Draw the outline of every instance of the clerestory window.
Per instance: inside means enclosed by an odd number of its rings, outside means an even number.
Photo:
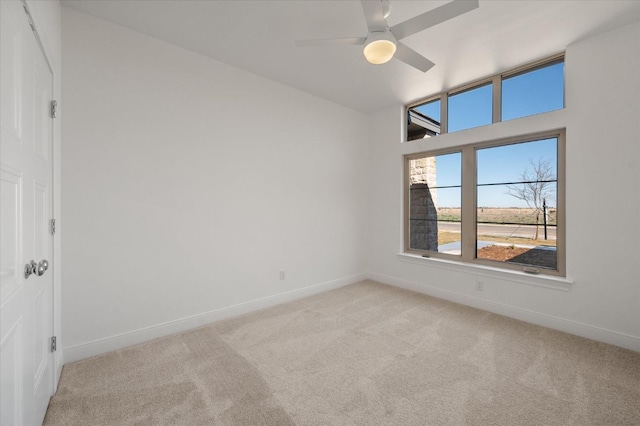
[[[408,125],[407,142],[487,125],[551,111],[564,108],[564,56],[558,56],[491,77],[430,97],[406,108]]]

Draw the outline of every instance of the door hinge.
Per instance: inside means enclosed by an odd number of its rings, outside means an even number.
[[[57,102],[56,100],[52,100],[50,105],[51,117],[52,118],[56,118],[57,114]]]
[[[57,338],[56,336],[52,336],[50,340],[50,350],[51,352],[55,352],[57,349]]]
[[[50,222],[50,233],[53,235],[55,235],[56,229],[56,221],[55,219],[51,219]]]

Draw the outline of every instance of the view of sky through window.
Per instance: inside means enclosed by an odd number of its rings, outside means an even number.
[[[506,77],[502,81],[501,120],[505,121],[551,111],[564,108],[564,61],[560,60],[534,69]],[[492,84],[487,84],[450,95],[448,99],[448,133],[472,128],[492,123]],[[440,98],[412,108],[422,114],[436,121],[441,123],[441,103]]]
[[[441,121],[441,102],[438,98],[437,100],[432,101],[417,107],[415,109],[421,113],[427,116],[440,123]]]
[[[564,62],[559,62],[525,73],[506,78],[502,82],[502,120],[504,121],[564,108]]]
[[[478,173],[476,182],[480,185],[485,184],[508,183],[521,181],[522,174],[528,170],[533,173],[532,161],[535,165],[540,160],[550,163],[553,175],[557,177],[557,138],[543,140],[478,150],[477,155]],[[491,186],[483,186],[479,193],[478,206],[507,207],[527,207],[526,203],[508,194],[504,185],[493,185]],[[438,187],[459,184],[460,180],[460,157],[444,155],[436,157],[436,181]],[[460,196],[444,191],[439,191],[438,198],[438,207],[460,207]],[[555,206],[555,196],[549,203]]]
[[[492,84],[488,84],[450,96],[448,100],[448,131],[453,132],[490,124],[492,123]]]
[[[502,120],[507,120],[564,108],[564,62],[559,62],[504,79],[502,89]],[[478,184],[504,182],[513,182],[519,180],[524,172],[533,168],[532,164],[542,160],[552,164],[554,175],[557,175],[557,140],[554,138],[545,140],[506,146],[499,149],[478,151]],[[449,97],[449,132],[491,123],[491,98],[492,86],[489,84]],[[525,202],[507,194],[504,186],[486,186],[479,190],[478,206],[507,207],[527,207]],[[437,186],[450,185],[446,182],[459,181],[460,166],[458,158],[440,155],[437,159]],[[460,196],[447,197],[446,191],[440,191],[438,203],[438,207],[460,207]],[[427,115],[440,118],[440,101],[429,103],[419,107],[419,111]]]

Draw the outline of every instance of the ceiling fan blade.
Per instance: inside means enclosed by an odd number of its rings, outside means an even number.
[[[395,37],[399,40],[426,29],[463,14],[479,7],[479,0],[454,0],[437,8],[424,13],[401,23],[397,24],[390,28]]]
[[[364,37],[351,37],[347,38],[342,38],[322,39],[300,40],[295,41],[296,46],[300,47],[321,46],[349,45],[364,45],[366,38]]]
[[[394,57],[423,72],[426,72],[434,66],[435,64],[428,59],[418,53],[404,44],[398,41],[396,51]]]
[[[383,31],[386,29],[387,25],[386,21],[384,17],[383,9],[381,0],[361,0],[362,5],[367,25],[369,31]]]

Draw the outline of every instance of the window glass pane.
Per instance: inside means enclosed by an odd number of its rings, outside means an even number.
[[[492,122],[492,107],[493,103],[492,98],[492,84],[485,85],[450,96],[448,100],[448,132],[454,132],[493,123]]]
[[[409,109],[408,114],[408,132],[407,139],[408,141],[430,137],[440,135],[440,114],[441,103],[440,99],[437,99]]]
[[[502,120],[504,121],[536,114],[564,108],[564,62],[559,62],[527,72],[503,79],[502,84]]]
[[[414,108],[416,110],[435,121],[440,122],[441,108],[441,104],[440,99],[434,100]]]
[[[456,153],[434,156],[427,156],[409,161],[410,184],[409,189],[410,204],[409,219],[409,248],[420,250],[435,251],[459,255],[461,247],[461,153]]]
[[[557,220],[557,138],[541,140],[481,149],[477,149],[477,209],[476,242],[477,258],[552,269],[557,269],[556,234]]]

